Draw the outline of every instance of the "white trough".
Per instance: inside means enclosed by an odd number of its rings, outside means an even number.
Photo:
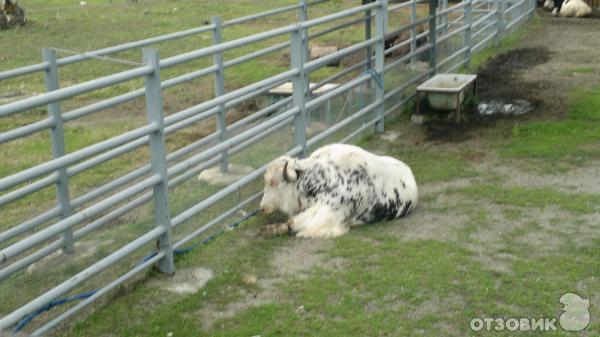
[[[425,94],[431,107],[437,110],[456,110],[456,122],[460,122],[461,116],[461,105],[465,99],[467,90],[471,87],[475,96],[477,95],[476,82],[477,75],[471,74],[437,74],[417,87],[416,114],[420,115],[420,108],[421,94]]]
[[[419,86],[416,91],[425,93],[432,108],[440,110],[456,110],[464,100],[466,95],[466,90],[470,84],[474,83],[478,75],[464,74],[437,74]]]

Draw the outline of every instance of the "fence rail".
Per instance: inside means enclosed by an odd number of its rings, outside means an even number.
[[[56,206],[9,228],[0,228],[0,284],[19,278],[26,268],[58,251],[77,253],[76,242],[103,229],[112,221],[152,201],[154,227],[106,256],[61,282],[47,285],[47,289],[14,307],[0,308],[0,331],[22,328],[35,314],[61,296],[77,290],[82,291],[84,282],[118,264],[123,264],[126,258],[153,242],[157,244],[153,255],[106,282],[83,301],[52,317],[47,317],[32,331],[32,335],[42,335],[101,296],[151,265],[157,265],[160,271],[170,274],[175,271],[173,256],[175,251],[255,202],[261,195],[260,190],[186,232],[182,225],[239,190],[252,184],[264,173],[268,160],[239,179],[176,213],[170,205],[174,187],[216,164],[222,172],[229,172],[231,157],[248,152],[251,147],[263,144],[266,138],[293,127],[292,143],[285,154],[293,156],[306,155],[309,149],[344,131],[338,141],[348,141],[368,130],[383,132],[385,117],[401,108],[414,97],[414,85],[437,72],[450,72],[469,65],[473,54],[505,35],[532,15],[535,8],[535,0],[469,0],[437,8],[437,0],[428,0],[429,15],[419,15],[417,9],[421,2],[416,0],[390,5],[386,0],[366,1],[361,5],[312,19],[308,18],[308,8],[327,1],[321,0],[311,2],[301,1],[295,4],[223,22],[217,17],[204,26],[58,59],[52,49],[44,49],[42,63],[0,72],[0,81],[43,71],[48,92],[0,106],[0,118],[37,108],[47,108],[48,118],[0,133],[0,145],[50,129],[53,158],[0,179],[0,207],[5,207],[35,192],[54,186],[56,191]],[[142,63],[131,69],[63,88],[59,88],[59,69],[69,64],[211,31],[212,46],[161,59],[157,49],[143,49]],[[144,96],[147,124],[75,151],[66,153],[64,126],[77,119],[132,100]],[[69,189],[70,179],[103,163],[142,148],[149,149],[149,158],[146,164],[84,194],[73,198]],[[224,72],[227,68],[288,49],[290,69],[226,93]],[[207,100],[166,116],[163,110],[163,90],[206,76],[213,76],[214,98]],[[290,11],[298,11],[298,22],[283,27],[223,42],[221,30],[226,27]],[[317,59],[309,60],[310,43],[321,37],[357,25],[364,27],[364,40]],[[228,125],[226,117],[228,110],[285,82],[293,83],[290,95]],[[354,111],[342,117],[348,98],[341,108],[336,121],[315,135],[306,131],[317,112],[323,110],[330,114],[332,101],[350,95],[358,89],[368,91]],[[131,80],[144,81],[142,88],[63,112],[62,102],[72,97]],[[215,131],[170,153],[166,146],[166,137],[180,130],[213,118],[217,121]],[[364,55],[362,59],[313,85],[309,85],[311,73],[351,55]],[[212,65],[177,77],[161,80],[161,70],[203,58],[212,58]],[[224,59],[224,52],[281,36],[289,39],[229,60]],[[406,10],[410,20],[390,28],[397,21],[391,16]],[[334,88],[317,95],[317,90],[343,78]],[[396,40],[390,47],[385,42]]]

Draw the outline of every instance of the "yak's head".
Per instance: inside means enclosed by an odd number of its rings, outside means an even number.
[[[295,184],[302,172],[299,166],[298,159],[282,156],[273,161],[267,168],[264,177],[265,184],[263,197],[260,204],[261,211],[267,214],[271,213],[277,209],[289,215],[291,215],[299,211],[297,197],[298,192],[296,189]]]

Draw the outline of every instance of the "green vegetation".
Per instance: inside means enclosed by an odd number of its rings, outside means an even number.
[[[573,164],[581,164],[592,158],[598,158],[600,154],[600,123],[600,93],[596,90],[586,90],[577,92],[573,95],[572,104],[569,114],[564,119],[558,120],[534,122],[516,124],[513,128],[507,143],[502,142],[500,153],[508,157],[540,159],[551,165],[565,162],[558,159],[567,159]]]
[[[271,277],[265,262],[293,240],[285,237],[266,240],[254,237],[252,244],[238,240],[245,235],[239,232],[224,236],[202,249],[177,261],[181,268],[200,265],[211,268],[219,275],[195,295],[160,300],[160,305],[155,301],[165,294],[144,282],[115,298],[110,306],[78,324],[65,335],[76,336],[83,334],[117,334],[121,336],[162,335],[169,333],[202,336],[251,336],[255,335],[280,336],[347,336],[373,334],[413,335],[424,332],[439,335],[466,335],[471,333],[468,323],[472,317],[493,316],[507,316],[556,317],[558,299],[565,289],[572,289],[578,281],[593,278],[600,265],[599,250],[575,248],[553,254],[549,257],[531,257],[527,250],[514,252],[516,258],[511,265],[512,272],[502,274],[489,270],[486,265],[473,259],[473,253],[458,243],[429,240],[403,241],[385,229],[400,225],[392,223],[358,228],[336,240],[315,268],[297,275],[270,290],[273,300],[247,307],[242,304],[247,294],[262,293],[261,286],[244,283],[244,274],[251,273]],[[109,324],[115,317],[127,317],[126,324]],[[563,330],[544,334],[551,336],[568,336]],[[328,261],[337,261],[343,265],[337,268],[328,267]],[[599,291],[598,284],[589,283],[588,291]],[[240,231],[253,230],[256,222],[252,222]],[[227,314],[220,318],[218,313],[233,310],[234,316]],[[593,321],[589,331],[596,331],[600,326]],[[536,336],[538,332],[528,332],[523,336]],[[131,303],[138,303],[137,310],[131,310]],[[490,332],[491,337],[505,334]],[[491,224],[479,222],[479,227]],[[207,317],[214,317],[209,325]]]
[[[590,66],[580,66],[582,67],[577,67],[572,69],[571,72],[574,73],[591,73],[595,72],[595,68]]]
[[[372,140],[362,141],[359,145],[369,150],[386,149],[386,155],[392,156],[401,160],[411,167],[417,180],[421,184],[451,180],[459,178],[466,178],[474,176],[475,172],[465,160],[453,154],[443,153],[439,151],[428,150],[419,148],[400,148],[391,146],[382,141]],[[394,127],[389,125],[390,129]]]
[[[504,187],[497,184],[485,184],[483,185],[470,185],[470,186],[451,190],[449,191],[464,193],[474,200],[487,199],[496,204],[525,207],[543,208],[550,207],[556,207],[571,212],[590,213],[599,212],[600,196],[594,194],[576,193],[568,193],[547,187],[542,188]]]
[[[575,93],[570,112],[566,119],[499,124],[496,130],[482,137],[481,144],[432,145],[403,116],[386,122],[386,129],[403,133],[397,140],[375,135],[360,140],[358,144],[374,152],[400,158],[412,168],[423,192],[416,213],[406,218],[352,229],[347,235],[333,240],[302,240],[289,236],[265,238],[257,234],[259,226],[284,220],[280,215],[252,217],[237,230],[225,233],[209,243],[176,258],[178,271],[201,267],[210,269],[215,277],[196,293],[184,295],[170,293],[160,287],[174,280],[151,269],[109,295],[110,302],[94,304],[93,313],[57,330],[59,336],[220,336],[353,336],[357,335],[428,336],[473,336],[468,323],[474,317],[557,317],[559,296],[573,290],[588,298],[600,292],[596,278],[600,263],[595,215],[599,212],[600,194],[567,192],[560,185],[516,186],[506,184],[510,177],[478,162],[499,155],[511,168],[528,159],[554,166],[568,159],[584,165],[599,155],[600,94],[596,90]],[[47,39],[47,44],[72,49],[91,49],[196,26],[210,13],[219,13],[226,19],[290,3],[278,1],[251,2],[165,1],[104,7],[102,15],[92,6],[106,1],[90,0],[87,8],[35,12],[43,6],[63,6],[65,0],[31,0],[32,25],[7,33],[5,40],[14,44],[28,31],[30,35]],[[82,257],[76,265],[50,260],[36,271],[0,283],[1,313],[79,270],[154,226],[150,206],[146,205],[88,237],[84,243],[100,247],[89,256]],[[113,112],[108,117],[78,121],[66,128],[66,145],[70,152],[135,127],[146,120],[140,102]],[[44,161],[51,156],[48,133],[1,146],[0,167],[1,176]],[[141,150],[106,163],[73,179],[72,192],[76,196],[149,161],[147,152]],[[291,146],[290,128],[267,138],[230,162],[258,167]],[[287,57],[279,56],[249,63],[225,74],[232,88],[288,69]],[[177,214],[222,188],[192,179],[171,191],[172,214]],[[179,238],[261,188],[261,179],[178,227],[173,233]],[[16,207],[3,213],[3,224],[10,224],[54,204],[53,187],[18,202]],[[211,79],[165,95],[169,113],[184,104],[188,106],[213,94]],[[113,270],[85,284],[85,289],[94,289],[133,266],[154,248],[149,245]],[[203,124],[182,130],[169,137],[168,147],[172,151],[200,138],[212,126]],[[294,14],[224,31],[227,39],[286,24]],[[526,30],[509,35],[498,48],[490,48],[473,58],[477,67],[496,54],[525,42]],[[23,43],[22,57],[11,56],[8,68],[37,61],[39,41],[29,37]],[[35,112],[0,120],[0,131],[41,119],[46,113]],[[123,67],[94,60],[90,69],[72,68],[88,78]],[[102,91],[74,103],[82,103],[117,94],[141,83],[131,83]],[[323,42],[360,40],[362,32],[356,29],[325,37]],[[162,47],[163,57],[191,49],[189,40]],[[312,15],[335,11],[356,3],[334,0]],[[313,80],[330,76],[336,68],[324,68],[314,73]],[[208,59],[166,74],[171,75],[211,63]],[[93,17],[107,29],[98,35],[90,22]],[[600,333],[600,323],[592,318],[589,335]],[[347,102],[333,103],[334,117],[343,118],[338,112]],[[62,84],[82,79],[66,71]],[[192,41],[200,46],[210,43],[208,35]],[[509,332],[482,332],[486,336],[509,336]],[[570,336],[560,329],[543,336]],[[592,317],[600,317],[599,305],[592,304]],[[406,74],[400,73],[388,83],[400,83]],[[24,90],[40,90],[34,80]],[[546,219],[535,215],[560,210]],[[137,29],[124,29],[118,22],[127,22]],[[138,52],[119,56],[138,60]],[[522,336],[538,336],[540,332],[524,332]],[[228,55],[233,57],[249,50],[239,50]]]

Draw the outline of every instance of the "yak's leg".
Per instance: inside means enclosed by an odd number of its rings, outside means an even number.
[[[350,228],[343,223],[345,218],[343,212],[332,210],[328,205],[316,205],[295,216],[291,221],[291,228],[298,232],[297,237],[322,238],[330,238],[339,236],[345,234]]]
[[[310,223],[312,218],[316,215],[318,208],[322,206],[315,205],[295,215],[288,220],[288,224],[290,229],[295,232],[300,232],[304,230],[308,227]]]

